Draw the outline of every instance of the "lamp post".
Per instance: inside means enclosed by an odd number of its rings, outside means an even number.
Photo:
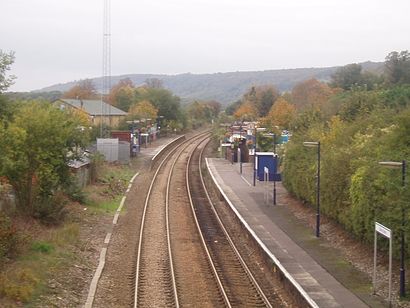
[[[275,133],[271,134],[273,135],[273,151],[276,155],[276,134]]]
[[[316,237],[320,237],[320,141],[316,142],[303,142],[303,145],[307,147],[316,147],[317,149],[317,168],[316,197],[317,204],[316,215]]]
[[[253,161],[254,159],[253,176],[253,186],[256,186],[256,150],[257,134],[257,127],[255,123],[254,128],[255,134],[254,151],[254,156]]]
[[[160,137],[160,131],[162,124],[162,120],[164,117],[165,116],[161,115],[157,117],[157,136]]]
[[[240,125],[240,134],[239,149],[240,149],[239,154],[240,156],[239,155],[240,167],[240,174],[242,174],[242,151],[240,147],[242,142],[242,122]]]
[[[405,217],[406,215],[405,208],[402,204],[401,209],[401,236],[400,259],[400,297],[406,297],[405,282],[405,245],[405,233],[404,229],[405,225]],[[406,169],[406,161],[404,160],[400,162],[390,161],[379,162],[380,165],[385,166],[391,168],[401,168],[402,174],[402,187],[405,188],[405,183],[406,177],[405,179]]]

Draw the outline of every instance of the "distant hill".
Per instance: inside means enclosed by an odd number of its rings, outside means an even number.
[[[148,78],[156,78],[162,80],[164,87],[170,90],[176,95],[182,98],[183,102],[189,102],[195,100],[214,100],[218,101],[223,105],[227,105],[237,100],[253,85],[258,85],[273,84],[282,92],[289,91],[298,83],[311,78],[315,78],[321,81],[329,81],[332,74],[336,71],[338,67],[327,67],[323,68],[304,68],[241,72],[216,73],[212,74],[190,74],[190,73],[175,75],[147,74],[133,74],[117,76],[112,76],[112,85],[116,84],[120,79],[129,78],[133,81],[135,85],[142,85]],[[65,92],[76,84],[77,80],[69,83],[57,84],[37,91],[41,92],[59,91]],[[364,70],[381,73],[384,64],[380,62],[365,62],[361,64]],[[94,83],[99,90],[101,83],[101,78],[92,78]]]

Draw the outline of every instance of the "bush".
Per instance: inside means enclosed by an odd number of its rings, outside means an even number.
[[[23,269],[13,272],[9,271],[0,275],[0,293],[1,295],[10,299],[25,302],[29,301],[32,296],[34,292],[35,286],[39,284],[39,280],[30,269]]]
[[[47,253],[49,253],[54,250],[54,246],[51,244],[47,242],[41,241],[36,241],[32,243],[31,249],[36,252]]]
[[[86,199],[86,195],[82,189],[77,183],[73,181],[68,185],[67,186],[64,191],[71,200],[74,201],[78,202],[82,204],[85,204],[87,200]]]
[[[340,223],[356,237],[369,242],[373,239],[374,223],[376,220],[394,230],[395,240],[399,240],[401,232],[402,208],[410,215],[410,208],[408,202],[410,195],[409,185],[403,187],[401,181],[401,171],[397,169],[389,169],[378,165],[379,161],[410,161],[410,107],[398,109],[398,104],[392,103],[393,108],[387,108],[387,104],[382,99],[388,94],[384,93],[353,94],[342,109],[344,116],[334,117],[328,121],[317,118],[294,131],[292,139],[286,146],[283,177],[284,184],[289,191],[302,200],[313,205],[316,205],[315,192],[317,160],[315,150],[303,147],[303,141],[321,141],[321,209],[322,213]],[[410,226],[406,224],[406,237],[410,236]],[[362,95],[368,95],[369,100],[363,100]],[[405,93],[401,96],[394,92],[400,101]],[[347,118],[345,116],[348,109],[351,116]],[[306,113],[299,120],[305,119]],[[355,99],[362,101],[355,103]],[[406,249],[410,253],[410,246]],[[374,106],[369,102],[374,101]],[[358,103],[358,107],[354,107]]]
[[[5,213],[0,212],[0,260],[7,256],[8,255],[12,252],[13,252],[16,247],[17,241],[16,229],[14,227],[9,217],[4,214]]]
[[[51,196],[39,198],[34,207],[34,212],[33,216],[38,219],[43,223],[47,225],[56,225],[62,222],[67,214],[67,210],[65,209],[66,201],[61,193]]]

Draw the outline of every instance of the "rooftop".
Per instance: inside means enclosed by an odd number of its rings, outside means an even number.
[[[61,101],[75,108],[84,110],[87,113],[92,116],[111,115],[123,116],[127,115],[127,113],[103,101],[99,100],[90,100],[70,99],[60,99],[57,101]]]

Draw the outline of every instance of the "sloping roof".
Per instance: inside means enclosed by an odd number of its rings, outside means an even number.
[[[123,116],[127,115],[127,113],[115,107],[100,100],[89,100],[67,99],[59,99],[59,100],[75,108],[84,110],[87,113],[92,116],[100,116],[102,115],[107,116],[111,115],[112,116]]]

